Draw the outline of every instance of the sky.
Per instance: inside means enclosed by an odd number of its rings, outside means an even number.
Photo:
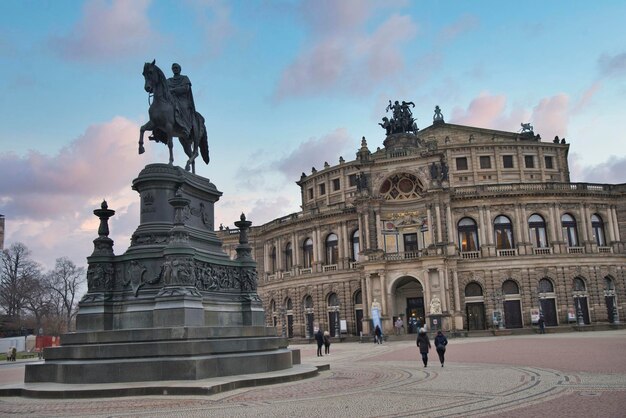
[[[3,0],[0,6],[0,213],[6,217],[5,247],[22,241],[46,270],[54,267],[54,259],[65,256],[83,267],[97,237],[98,219],[92,214],[104,198],[116,213],[109,223],[116,254],[123,254],[139,221],[139,196],[129,185],[147,163],[167,162],[166,146],[147,141],[145,154],[136,153],[140,126],[148,120],[148,96],[143,87],[142,64],[154,60],[169,77],[171,64],[177,61],[191,81],[197,110],[206,118],[211,164],[197,163],[197,174],[209,178],[223,194],[215,208],[215,224],[232,225],[243,211],[255,226],[299,210],[301,192],[295,182],[312,168],[354,159],[363,135],[372,151],[383,144],[384,132],[379,125],[389,100],[414,101],[418,127],[430,126],[435,105],[439,105],[447,122],[517,132],[522,122],[529,122],[545,142],[557,135],[570,143],[570,174],[573,182],[626,183],[626,136],[623,125],[626,106],[626,2],[609,0],[598,2],[567,0],[511,2],[496,1],[258,0],[225,1],[215,0]],[[174,147],[175,164],[185,165],[181,146]]]

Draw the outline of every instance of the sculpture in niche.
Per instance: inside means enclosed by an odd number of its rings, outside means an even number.
[[[430,308],[430,314],[434,315],[438,315],[442,314],[441,302],[439,298],[435,296],[431,299]]]

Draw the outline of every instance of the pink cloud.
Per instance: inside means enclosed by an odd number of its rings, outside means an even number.
[[[456,106],[452,111],[450,122],[455,124],[468,125],[487,128],[496,128],[496,122],[502,115],[506,108],[506,97],[502,95],[494,96],[486,94],[482,95],[472,100],[466,111]]]
[[[410,17],[393,14],[371,29],[368,21],[375,10],[382,6],[378,2],[353,0],[344,2],[324,1],[318,2],[304,2],[302,8],[303,16],[309,31],[305,46],[290,64],[283,71],[274,92],[274,99],[279,101],[288,97],[312,95],[327,92],[346,92],[366,94],[382,81],[393,77],[406,68],[401,47],[403,43],[411,42],[417,32],[417,26]]]
[[[553,138],[557,135],[561,137],[567,135],[567,131],[569,119],[569,97],[565,94],[559,94],[551,97],[542,99],[533,109],[532,120],[535,132],[539,134],[546,140]]]
[[[128,245],[128,238],[138,223],[138,194],[130,188],[131,183],[145,164],[156,159],[155,154],[161,148],[151,143],[146,146],[146,154],[137,155],[138,124],[121,117],[117,117],[108,122],[91,126],[80,136],[52,157],[33,150],[23,157],[10,153],[0,154],[0,213],[6,215],[7,243],[22,242],[32,250],[36,259],[47,266],[53,266],[56,258],[67,255],[76,263],[82,265],[94,247],[91,242],[97,235],[97,221],[92,212],[104,198],[117,213],[110,222],[111,238],[117,241],[115,253],[122,253]]]
[[[72,207],[77,198],[81,200],[100,198],[128,186],[147,159],[137,155],[137,146],[139,125],[119,116],[107,123],[90,126],[85,133],[60,150],[56,156],[48,156],[32,149],[25,157],[9,153],[0,154],[0,201],[8,202],[2,211],[16,217],[44,219],[56,216],[59,212]]]
[[[91,0],[84,5],[82,17],[68,35],[51,37],[49,41],[53,50],[54,50],[67,59],[79,61],[104,61],[145,51],[150,42],[154,42],[159,37],[151,28],[147,13],[150,0]]]

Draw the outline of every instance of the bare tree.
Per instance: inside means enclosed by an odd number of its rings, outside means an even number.
[[[41,277],[41,270],[39,265],[30,258],[30,251],[23,243],[14,243],[9,248],[4,250],[1,255],[0,276],[0,306],[4,311],[8,318],[15,323],[19,322],[20,317],[29,293],[34,283],[38,282]]]
[[[43,327],[44,323],[48,323],[51,317],[55,317],[54,313],[52,296],[45,281],[42,277],[37,280],[32,281],[29,292],[25,297],[23,306],[26,311],[30,312],[34,320],[34,327],[36,335]],[[49,330],[57,333],[56,330]]]
[[[71,325],[76,312],[79,295],[85,282],[85,271],[83,267],[77,267],[68,257],[61,257],[56,260],[55,268],[47,274],[48,287],[53,299],[52,303],[56,303],[59,310],[59,315],[63,318],[68,331],[70,331]]]

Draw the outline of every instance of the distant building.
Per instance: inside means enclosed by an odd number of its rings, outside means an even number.
[[[268,324],[283,328],[290,337],[312,337],[314,327],[355,335],[372,333],[372,321],[380,321],[385,333],[392,334],[395,318],[402,317],[408,332],[416,332],[418,323],[450,330],[480,330],[495,327],[516,328],[531,327],[542,314],[548,327],[575,322],[616,322],[626,306],[626,184],[570,183],[568,156],[569,146],[564,140],[544,142],[532,132],[515,133],[445,123],[441,116],[430,126],[418,132],[393,132],[389,125],[381,148],[371,152],[364,138],[354,160],[326,166],[299,179],[303,210],[252,228],[250,238],[258,265],[259,293],[264,305]],[[237,229],[217,231],[232,256],[237,242]]]
[[[0,214],[0,251],[4,249],[4,244],[5,226],[5,219],[4,215]]]

